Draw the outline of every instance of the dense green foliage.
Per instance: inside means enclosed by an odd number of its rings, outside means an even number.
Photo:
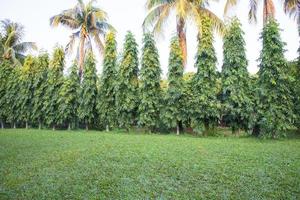
[[[15,67],[14,69],[13,67],[8,77],[8,78],[5,97],[6,101],[6,106],[2,109],[0,110],[4,110],[7,118],[7,121],[5,122],[11,123],[11,124],[14,128],[16,127],[16,123],[19,121],[20,109],[20,105],[21,103],[19,98],[20,82],[20,69],[19,67]]]
[[[101,123],[105,124],[107,131],[116,124],[117,119],[116,118],[117,113],[116,110],[116,90],[117,68],[117,45],[115,37],[115,33],[111,32],[106,36],[104,57],[103,66],[103,70],[101,75],[99,95],[97,108],[98,108],[100,120]]]
[[[54,50],[53,58],[50,62],[50,64],[47,79],[47,87],[44,96],[44,100],[43,111],[45,115],[45,122],[48,126],[52,126],[54,130],[56,128],[54,127],[58,124],[59,120],[58,110],[59,106],[59,97],[60,90],[63,84],[63,80],[64,58],[64,52],[62,48],[58,47]]]
[[[6,115],[10,114],[7,112],[7,100],[8,96],[6,95],[7,87],[9,87],[8,81],[9,83],[9,78],[12,72],[12,68],[9,62],[3,60],[2,62],[0,59],[0,109],[0,114],[1,128],[4,128],[4,123],[8,116]]]
[[[182,132],[205,135],[214,134],[217,126],[230,126],[234,134],[242,131],[266,137],[279,137],[284,136],[285,130],[300,126],[300,114],[299,63],[295,62],[288,66],[283,53],[284,44],[281,40],[276,23],[271,20],[266,26],[262,35],[263,41],[263,48],[260,59],[260,70],[258,74],[250,76],[247,70],[248,63],[245,52],[245,43],[241,26],[238,20],[234,18],[225,30],[223,51],[224,57],[222,72],[216,70],[217,57],[213,46],[214,40],[213,31],[217,27],[205,14],[201,19],[201,30],[198,34],[198,49],[195,60],[196,73],[184,72],[184,59],[180,38],[173,38],[171,42],[167,80],[162,80],[158,51],[152,34],[148,33],[144,35],[141,57],[141,70],[139,75],[138,45],[132,33],[128,32],[125,38],[123,52],[118,55],[115,31],[106,34],[104,57],[100,77],[97,76],[95,58],[89,50],[92,46],[86,46],[86,52],[79,53],[82,61],[85,54],[83,66],[76,62],[70,68],[71,73],[67,76],[69,69],[65,70],[65,56],[62,48],[56,48],[50,62],[47,53],[41,53],[37,56],[28,56],[24,65],[18,67],[7,59],[0,57],[0,116],[1,126],[12,127],[25,127],[29,126],[43,128],[74,128],[83,127],[97,129],[120,129],[140,128],[145,131],[173,132],[177,127],[177,133]],[[52,23],[62,23],[64,15],[56,17],[58,21]],[[4,53],[1,45],[0,51]]]
[[[289,68],[286,60],[284,57],[284,44],[281,39],[277,22],[272,20],[267,23],[263,30],[262,34],[263,46],[260,57],[260,61],[259,78],[258,82],[259,86],[258,95],[259,100],[258,115],[258,122],[260,130],[260,135],[264,137],[279,137],[283,135],[285,130],[290,129],[293,121],[293,96],[291,86],[292,78],[288,70]]]
[[[116,98],[117,111],[118,115],[117,114],[119,126],[128,129],[136,123],[137,112],[138,106],[138,67],[139,63],[138,62],[138,47],[133,34],[130,32],[128,32],[125,38],[125,42],[122,56],[120,65],[118,71],[118,79]]]
[[[97,102],[97,82],[96,65],[94,56],[92,52],[88,52],[87,57],[85,61],[84,68],[83,79],[81,84],[79,100],[79,108],[78,115],[84,124],[85,122],[86,129],[88,129],[90,125],[94,125],[97,118],[97,112],[96,108]]]
[[[68,129],[71,129],[71,125],[76,126],[77,119],[78,113],[77,115],[78,108],[79,96],[80,80],[78,72],[78,68],[77,63],[75,60],[71,68],[71,72],[69,76],[64,79],[64,82],[60,91],[58,103],[59,103],[59,115],[60,123],[63,124],[67,123],[68,125]]]
[[[46,91],[48,85],[47,84],[47,77],[49,62],[49,57],[47,53],[44,53],[39,55],[36,59],[35,68],[35,74],[33,78],[33,96],[32,105],[33,103],[32,110],[32,121],[37,122],[40,129],[45,119],[45,116],[43,111],[44,101],[44,95]]]
[[[238,132],[241,128],[248,129],[250,125],[250,120],[252,112],[252,103],[250,97],[250,82],[249,75],[247,69],[248,62],[246,56],[245,42],[243,38],[244,33],[241,29],[241,25],[238,19],[234,18],[225,33],[224,40],[223,52],[224,58],[222,70],[222,92],[221,96],[223,107],[223,121],[231,127],[233,132]]]
[[[20,113],[19,116],[19,121],[21,121],[25,122],[26,129],[27,127],[28,129],[28,124],[31,120],[31,116],[33,104],[34,79],[35,73],[35,64],[36,66],[35,60],[36,59],[31,56],[27,56],[25,59],[23,67],[21,69],[20,77],[18,97],[20,103],[19,108]]]
[[[177,37],[173,37],[171,41],[170,50],[168,70],[168,89],[167,89],[164,101],[164,108],[162,112],[162,118],[167,127],[172,128],[177,126],[177,134],[179,134],[179,129],[181,124],[182,118],[182,113],[184,108],[182,99],[183,87],[183,56],[180,48],[179,41]]]
[[[217,60],[215,52],[213,45],[213,34],[212,29],[211,22],[208,18],[204,18],[202,22],[202,31],[199,37],[199,41],[195,67],[197,68],[197,72],[194,76],[192,82],[193,87],[192,110],[192,126],[201,133],[207,134],[213,131],[213,130],[217,124],[220,113],[220,103],[217,98],[218,91],[217,82],[217,77],[216,64]]]
[[[160,77],[161,71],[160,67],[158,51],[155,45],[155,42],[152,34],[148,33],[144,35],[143,41],[142,56],[141,60],[140,83],[140,102],[138,110],[139,116],[139,125],[143,126],[151,130],[157,127],[158,123],[161,106],[161,94],[162,96],[160,85]]]
[[[91,131],[87,134],[85,131],[77,132],[62,131],[54,135],[52,131],[24,130],[18,129],[14,130],[0,130],[0,186],[1,190],[0,199],[22,199],[26,200],[43,199],[180,199],[295,199],[299,198],[300,174],[300,139],[288,139],[272,141],[259,140],[252,138],[235,138],[231,137],[205,138],[197,139],[189,136],[159,135],[142,135],[134,133],[126,134],[119,132],[107,133]]]

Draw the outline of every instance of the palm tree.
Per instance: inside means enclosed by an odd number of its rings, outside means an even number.
[[[37,48],[35,43],[31,42],[22,42],[22,40],[24,36],[24,28],[21,24],[13,22],[7,19],[0,21],[1,26],[0,41],[0,49],[1,57],[4,59],[10,60],[11,61],[15,64],[20,65],[23,63],[25,56],[24,54],[29,50],[33,50],[32,49],[36,50]]]
[[[249,0],[250,7],[248,17],[249,15],[249,21],[254,22],[252,21],[257,22],[257,15],[258,3],[261,1],[263,1],[263,23],[266,24],[269,19],[274,18],[275,13],[275,9],[273,0]],[[224,10],[224,14],[227,14],[229,8],[237,4],[240,0],[227,0],[225,6]]]
[[[104,48],[103,39],[107,31],[115,29],[107,22],[107,13],[99,8],[93,6],[94,0],[90,0],[87,4],[84,4],[82,0],[76,0],[78,1],[74,8],[68,9],[63,11],[59,14],[54,16],[50,19],[50,23],[53,27],[57,27],[59,24],[76,31],[70,36],[70,40],[66,47],[65,51],[71,55],[76,40],[79,39],[79,45],[77,51],[79,54],[78,61],[79,59],[79,72],[80,76],[82,75],[84,59],[85,55],[86,48],[92,49],[91,43],[92,39],[96,44],[101,56]]]
[[[171,11],[175,11],[176,15],[177,27],[177,35],[179,39],[181,49],[184,60],[184,64],[186,64],[187,56],[186,31],[186,24],[187,20],[192,20],[196,25],[201,33],[201,20],[204,15],[209,16],[209,17],[213,23],[214,28],[219,31],[222,31],[223,25],[222,20],[217,17],[214,13],[207,8],[209,0],[147,0],[146,6],[149,11],[143,23],[144,32],[150,25],[153,29],[153,33],[156,34],[162,32],[162,29],[165,23],[168,19]]]

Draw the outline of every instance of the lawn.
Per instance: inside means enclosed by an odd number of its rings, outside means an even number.
[[[268,140],[261,140],[253,138],[219,137],[198,138],[189,136],[131,134],[117,133],[106,133],[94,131],[44,131],[16,129],[18,130],[0,130],[0,199],[157,199],[300,199],[300,139]]]

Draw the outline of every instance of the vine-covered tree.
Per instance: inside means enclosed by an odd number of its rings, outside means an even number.
[[[116,121],[116,85],[117,71],[116,67],[117,63],[117,45],[114,32],[110,32],[106,37],[104,54],[103,69],[101,76],[100,85],[99,96],[97,106],[99,113],[100,121],[106,126],[106,130],[109,131],[109,129],[115,125]]]
[[[6,103],[7,102],[6,95],[5,96],[7,89],[8,85],[9,77],[12,72],[13,68],[11,66],[10,62],[6,60],[1,60],[0,58],[0,109],[0,118],[1,126],[2,130],[4,128],[4,124],[6,120],[7,116],[7,112]]]
[[[165,124],[170,128],[177,127],[177,136],[180,132],[180,127],[182,119],[182,114],[183,108],[182,104],[183,76],[183,72],[184,64],[183,57],[178,38],[174,36],[171,41],[170,50],[168,70],[168,87],[164,101],[165,107],[162,113],[162,118]]]
[[[139,125],[143,126],[151,130],[153,130],[158,124],[161,99],[160,78],[161,71],[160,67],[158,51],[156,47],[154,39],[152,34],[148,33],[144,35],[143,41],[142,56],[140,76],[140,102],[138,110],[139,116]]]
[[[121,61],[118,72],[118,80],[116,98],[118,117],[119,126],[128,130],[129,130],[130,126],[135,124],[136,120],[138,104],[138,46],[135,39],[133,34],[130,32],[128,32],[125,38],[125,42]]]
[[[92,52],[91,51],[86,54],[88,55],[87,56],[84,65],[84,71],[83,78],[80,90],[79,103],[79,109],[78,113],[79,117],[85,125],[87,130],[89,129],[89,125],[95,124],[94,123],[97,116],[96,106],[97,102],[97,82],[96,65],[94,56]]]
[[[43,111],[45,115],[45,121],[48,126],[52,126],[53,130],[55,130],[56,126],[57,125],[59,121],[59,117],[57,114],[59,104],[58,99],[59,101],[59,92],[62,86],[63,82],[64,56],[65,58],[64,51],[61,47],[56,47],[58,48],[55,48],[52,60],[50,62],[49,70],[47,80],[47,86],[46,91],[44,97],[44,106]]]
[[[275,20],[270,20],[264,28],[261,37],[263,43],[263,47],[260,55],[259,76],[258,82],[260,87],[259,90],[259,106],[258,115],[259,135],[263,137],[269,137],[276,138],[281,136],[285,136],[285,131],[290,128],[293,121],[293,96],[290,85],[291,85],[291,76],[288,70],[287,62],[284,56],[284,47],[285,43],[281,41],[278,24]]]
[[[241,28],[241,24],[237,18],[234,18],[227,29],[224,37],[223,54],[224,56],[222,70],[222,92],[221,96],[223,108],[223,119],[225,123],[229,125],[232,129],[232,133],[239,133],[239,130],[242,128],[248,129],[249,126],[250,116],[252,112],[252,108],[250,96],[250,83],[249,74],[247,70],[247,66],[248,64],[246,56],[245,42],[243,36],[244,34]]]
[[[29,122],[31,121],[31,116],[33,104],[32,105],[33,99],[33,92],[34,86],[33,81],[33,77],[35,74],[35,58],[31,56],[27,56],[25,59],[23,67],[21,68],[20,81],[20,89],[18,97],[20,101],[20,108],[19,106],[20,111],[19,120],[25,122],[25,124],[26,130],[29,126]]]
[[[20,106],[22,102],[21,101],[19,97],[20,89],[21,83],[20,85],[20,80],[21,68],[19,67],[14,67],[11,71],[8,77],[7,83],[6,94],[5,92],[6,105],[4,106],[7,118],[7,121],[11,123],[13,128],[16,128],[16,124],[20,118]]]
[[[213,45],[213,34],[211,25],[211,21],[207,18],[202,19],[202,26],[201,39],[199,38],[198,50],[196,56],[196,62],[195,67],[197,68],[197,72],[194,76],[192,81],[193,87],[193,103],[192,126],[198,131],[206,135],[212,132],[217,124],[219,116],[220,103],[217,98],[218,91],[217,82],[217,77],[216,64],[217,60],[215,52]]]
[[[72,123],[75,126],[77,120],[78,102],[79,93],[80,85],[80,78],[78,72],[78,68],[77,61],[74,61],[72,66],[70,75],[64,79],[63,85],[59,93],[59,101],[58,99],[59,106],[58,113],[60,121],[61,124],[66,123],[68,124],[68,128],[70,131],[72,127]]]
[[[47,85],[47,74],[49,66],[49,57],[48,53],[42,53],[37,57],[35,67],[35,74],[33,78],[33,86],[34,90],[32,104],[33,104],[32,111],[32,119],[33,121],[38,123],[38,126],[40,130],[44,121],[45,117],[43,110],[44,102],[44,95],[46,91]]]

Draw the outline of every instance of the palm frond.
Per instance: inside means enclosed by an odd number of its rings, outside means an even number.
[[[30,50],[37,50],[37,46],[36,43],[32,42],[23,42],[18,44],[14,46],[13,45],[13,50],[14,48],[15,52],[19,53],[23,53],[22,54]]]
[[[227,15],[229,9],[237,4],[238,0],[227,0],[225,4],[224,11],[224,15]]]
[[[173,3],[177,0],[147,0],[146,4],[146,8],[149,10],[153,8],[153,7],[157,7],[158,5],[167,4]]]
[[[56,27],[60,24],[64,26],[72,29],[76,29],[80,27],[80,24],[78,20],[73,18],[73,17],[62,14],[58,14],[60,15],[56,15],[50,18],[50,25],[54,27]]]
[[[65,48],[65,51],[67,55],[71,55],[73,51],[75,42],[78,37],[79,39],[80,31],[78,31],[74,33],[70,36],[70,41],[68,43]]]
[[[157,30],[161,28],[163,20],[168,17],[171,9],[175,4],[162,4],[155,7],[150,10],[145,18],[143,23],[142,26],[144,30],[144,32],[146,32],[148,27],[154,25],[153,29],[155,29]],[[155,27],[157,28],[154,28]]]
[[[248,17],[250,22],[255,22],[256,24],[257,20],[257,12],[258,4],[258,0],[250,0],[249,3],[250,3],[249,5],[250,9],[249,10]]]

